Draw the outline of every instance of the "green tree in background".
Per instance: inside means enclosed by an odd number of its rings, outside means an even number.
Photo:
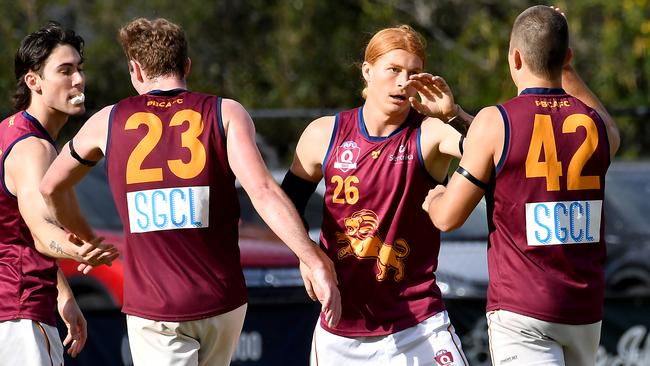
[[[476,111],[483,106],[507,100],[517,93],[508,75],[507,54],[510,27],[517,13],[536,2],[521,0],[496,1],[426,0],[348,0],[334,1],[312,0],[181,1],[161,0],[134,2],[111,0],[32,0],[14,1],[0,0],[4,15],[0,28],[0,44],[5,51],[0,60],[0,111],[4,117],[11,112],[9,102],[15,83],[13,72],[13,53],[22,37],[51,19],[75,29],[86,39],[87,107],[89,112],[134,93],[130,83],[124,56],[116,40],[117,28],[134,17],[165,17],[182,25],[187,33],[192,61],[192,73],[188,81],[190,88],[237,99],[251,110],[273,108],[316,108],[340,110],[360,105],[362,84],[359,69],[365,43],[376,30],[388,26],[408,23],[424,34],[428,41],[428,71],[442,75],[449,82],[459,102],[468,109]],[[585,0],[556,2],[568,15],[575,64],[582,76],[616,117],[623,133],[622,157],[650,156],[650,131],[645,120],[650,117],[650,0]],[[275,120],[256,119],[257,128],[285,157],[310,119],[303,117]],[[68,137],[80,125],[81,117],[66,130]]]

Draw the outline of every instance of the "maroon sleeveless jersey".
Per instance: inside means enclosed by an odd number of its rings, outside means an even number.
[[[235,177],[228,164],[224,131],[220,112],[221,98],[177,89],[169,91],[154,91],[147,94],[128,98],[116,104],[111,113],[107,151],[107,170],[110,187],[124,227],[126,246],[123,252],[125,273],[123,312],[154,320],[183,321],[201,319],[230,311],[244,304],[247,300],[245,284],[240,262],[238,243],[239,204],[234,181]]]
[[[43,255],[36,250],[31,234],[19,211],[17,199],[8,189],[5,182],[5,162],[15,144],[24,139],[32,136],[46,140],[54,145],[52,138],[39,122],[32,116],[23,111],[12,116],[0,122],[0,178],[2,185],[0,192],[0,321],[15,319],[30,319],[52,325],[56,324],[54,311],[57,297],[57,266],[55,260]]]
[[[322,326],[330,332],[345,336],[371,336],[391,334],[415,325],[444,309],[440,291],[436,283],[435,274],[440,244],[440,233],[420,206],[429,190],[438,184],[425,169],[419,145],[420,127],[424,116],[412,110],[401,126],[388,137],[369,137],[363,118],[362,107],[337,114],[330,144],[323,166],[326,187],[321,244],[335,264],[339,282],[343,311],[341,320],[336,328],[331,328],[321,319]]]
[[[605,177],[610,161],[609,144],[604,123],[595,111],[560,89],[525,89],[520,95],[498,107],[505,122],[505,139],[502,157],[496,168],[495,183],[486,194],[490,230],[488,252],[489,284],[487,310],[503,309],[546,321],[569,324],[587,324],[601,321],[603,312],[605,247],[603,205]]]

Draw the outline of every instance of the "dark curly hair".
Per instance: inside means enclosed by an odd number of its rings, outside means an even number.
[[[16,90],[12,98],[12,102],[13,108],[17,111],[23,110],[27,108],[31,101],[31,91],[26,84],[23,77],[31,70],[40,74],[45,62],[55,48],[60,45],[69,45],[75,48],[83,58],[83,52],[84,40],[72,30],[64,28],[57,22],[51,21],[36,32],[30,34],[23,39],[16,53],[14,62],[16,82]]]

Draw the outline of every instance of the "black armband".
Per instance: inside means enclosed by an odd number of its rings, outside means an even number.
[[[466,178],[472,183],[478,187],[484,190],[487,190],[488,186],[488,184],[481,181],[472,175],[466,170],[463,167],[459,166],[458,167],[456,171],[456,172],[460,174]]]
[[[305,218],[305,211],[307,203],[309,199],[316,189],[319,184],[304,179],[296,175],[289,170],[286,174],[282,182],[281,187],[295,206],[301,218],[306,229],[308,230],[308,225]]]
[[[465,136],[461,135],[460,139],[459,140],[459,149],[461,156],[464,152],[464,145]]]
[[[93,161],[87,160],[78,155],[78,154],[74,149],[73,140],[71,139],[68,144],[69,146],[71,156],[83,165],[90,167],[96,166],[97,162],[98,161]]]

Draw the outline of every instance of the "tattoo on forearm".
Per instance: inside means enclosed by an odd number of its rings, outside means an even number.
[[[53,240],[52,240],[49,245],[49,247],[54,253],[59,254],[63,254],[67,255],[67,254],[63,249],[63,248],[60,244]]]

